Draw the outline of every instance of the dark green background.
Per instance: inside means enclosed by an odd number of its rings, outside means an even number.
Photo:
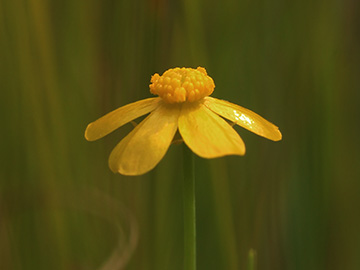
[[[204,66],[217,85],[213,96],[228,100],[253,110],[279,126],[283,136],[283,141],[275,143],[236,127],[248,147],[245,157],[228,157],[211,160],[196,158],[198,233],[198,269],[245,269],[250,248],[256,249],[258,269],[340,269],[360,269],[360,172],[359,143],[360,91],[359,87],[360,61],[360,2],[355,0],[241,0],[208,1],[204,0],[169,1],[163,0],[94,1],[68,0],[0,0],[0,113],[1,117],[0,210],[0,269],[86,269],[173,270],[182,269],[183,248],[182,221],[182,179],[181,146],[173,145],[156,169],[142,177],[128,177],[112,174],[107,165],[107,159],[113,146],[133,128],[129,124],[98,142],[86,142],[83,135],[87,124],[115,108],[150,96],[148,85],[152,74],[177,66],[195,67]]]

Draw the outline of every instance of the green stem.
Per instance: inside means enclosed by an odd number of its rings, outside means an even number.
[[[196,219],[195,196],[195,187],[194,164],[194,158],[193,154],[189,148],[184,144],[183,147],[183,156],[184,182],[183,189],[184,211],[184,270],[196,270]]]
[[[250,249],[249,251],[248,258],[248,268],[246,269],[251,270],[256,270],[256,251],[254,249]]]

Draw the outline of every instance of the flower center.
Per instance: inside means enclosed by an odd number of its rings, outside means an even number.
[[[170,103],[179,103],[187,101],[192,102],[199,100],[205,97],[210,95],[213,91],[215,87],[213,79],[207,75],[205,68],[199,67],[197,69],[187,68],[178,68],[170,69],[164,72],[161,76],[157,73],[153,75],[151,79],[150,90],[151,93],[160,96],[165,102]]]

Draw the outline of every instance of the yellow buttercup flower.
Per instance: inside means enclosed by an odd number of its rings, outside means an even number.
[[[127,123],[146,114],[151,113],[129,133],[113,150],[109,158],[109,166],[112,171],[127,175],[141,175],[151,170],[158,164],[165,154],[178,130],[185,144],[197,155],[204,158],[214,158],[229,155],[245,155],[245,145],[239,135],[224,118],[256,134],[274,141],[281,140],[282,136],[278,128],[271,123],[252,111],[232,103],[208,96],[213,92],[215,86],[214,82],[203,67],[198,67],[197,69],[187,68],[176,68],[167,70],[163,75],[156,74],[151,77],[150,93],[160,96],[142,100],[120,107],[88,125],[84,135],[87,140],[92,141],[101,138]]]

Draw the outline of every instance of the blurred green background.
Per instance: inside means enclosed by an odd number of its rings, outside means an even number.
[[[128,177],[112,174],[107,165],[107,159],[115,144],[133,128],[130,124],[101,140],[91,143],[86,141],[83,134],[88,123],[119,106],[151,96],[148,87],[151,75],[176,66],[196,67],[204,66],[217,85],[213,96],[228,100],[253,110],[279,126],[284,139],[277,143],[266,140],[240,128],[235,127],[246,143],[248,153],[243,157],[228,157],[210,160],[196,158],[198,234],[198,269],[246,269],[248,252],[252,247],[257,253],[257,269],[360,269],[360,160],[359,155],[360,75],[360,2],[355,0],[260,0],[256,1],[242,0],[206,1],[202,0],[168,1],[164,0],[87,0],[0,0],[0,110],[1,114],[0,221],[0,269],[99,269],[103,270],[118,269],[182,269],[183,250],[181,145],[173,145],[156,169],[142,177]]]

